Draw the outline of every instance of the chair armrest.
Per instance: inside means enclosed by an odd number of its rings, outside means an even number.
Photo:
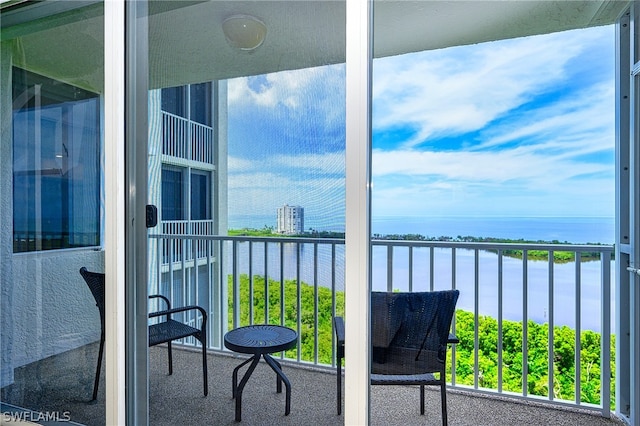
[[[167,309],[171,309],[171,307],[170,300],[166,297],[162,295],[158,294],[154,294],[156,295],[150,295],[149,294],[148,299],[162,299],[165,303],[167,307]]]
[[[459,340],[455,334],[451,333],[449,333],[449,337],[448,338],[447,343],[451,344],[455,344],[459,343]]]
[[[188,306],[180,307],[149,313],[147,317],[152,318],[167,315],[167,319],[170,319],[171,314],[176,313],[197,310],[199,311],[202,317],[201,329],[204,333],[206,327],[207,319],[207,315],[206,311],[202,307],[194,305],[190,305]],[[165,296],[159,296],[164,297]]]
[[[344,345],[345,340],[345,336],[344,319],[341,317],[334,317],[334,328],[336,335],[338,345]]]

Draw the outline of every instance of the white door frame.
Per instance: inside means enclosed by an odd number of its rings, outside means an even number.
[[[640,199],[637,194],[640,189],[640,118],[640,48],[635,41],[640,33],[640,2],[633,2],[628,13],[622,16],[617,25],[616,78],[616,334],[616,415],[631,425],[640,423],[640,393],[637,389],[640,378],[640,370],[637,361],[640,356]]]

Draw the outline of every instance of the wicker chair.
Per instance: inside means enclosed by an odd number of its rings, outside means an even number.
[[[420,412],[424,416],[425,408],[425,386],[439,386],[441,391],[442,421],[443,425],[447,425],[446,390],[446,354],[448,345],[458,343],[457,337],[449,332],[459,294],[458,290],[406,293],[387,292],[371,292],[372,348],[371,385],[420,385]],[[336,333],[337,395],[337,411],[340,416],[342,409],[342,361],[344,357],[344,321],[342,317],[334,317],[334,329]]]
[[[166,309],[160,311],[149,313],[149,318],[158,318],[149,327],[149,347],[167,342],[168,352],[168,360],[169,374],[173,374],[172,361],[172,341],[192,336],[200,342],[202,347],[203,369],[204,395],[208,396],[208,377],[206,357],[206,331],[207,315],[205,310],[199,306],[190,306],[171,308],[169,299],[161,295],[151,295],[148,299],[160,299],[166,304]],[[101,326],[100,344],[92,399],[96,401],[104,348],[105,336],[105,274],[88,271],[85,267],[81,267],[80,272],[95,299],[100,314]],[[172,314],[189,311],[198,311],[201,318],[200,328],[193,327],[171,318]]]

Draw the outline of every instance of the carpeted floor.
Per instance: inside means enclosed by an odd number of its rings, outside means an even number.
[[[153,426],[202,425],[234,425],[235,403],[231,396],[231,380],[233,368],[245,359],[231,355],[212,354],[208,356],[209,380],[209,396],[203,397],[200,351],[174,350],[174,372],[172,376],[167,375],[166,347],[150,348],[149,401],[149,424]],[[91,401],[95,364],[97,357],[97,344],[81,348],[15,370],[15,384],[2,389],[0,395],[2,402],[44,413],[70,417],[72,421],[87,425],[104,425],[104,372],[97,401]],[[285,395],[276,393],[275,374],[261,361],[246,387],[243,396],[242,425],[297,425],[306,426],[344,424],[344,417],[336,414],[335,374],[331,370],[324,371],[283,364],[283,369],[292,384],[291,414],[285,417]],[[558,409],[450,390],[448,394],[449,425],[523,425],[596,426],[619,425],[623,422],[588,413]],[[370,425],[440,425],[440,395],[437,390],[427,391],[427,415],[419,415],[419,389],[415,387],[391,386],[374,386],[371,390]],[[14,425],[4,415],[0,419],[1,424]],[[56,423],[40,422],[47,425]]]

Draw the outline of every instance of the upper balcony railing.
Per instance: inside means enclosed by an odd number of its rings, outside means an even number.
[[[452,349],[449,380],[452,386],[476,392],[485,392],[597,410],[607,417],[612,407],[613,376],[611,302],[613,246],[604,245],[523,244],[388,240],[372,240],[372,289],[392,291],[429,291],[456,288],[461,292],[453,327],[461,342]],[[300,338],[298,349],[286,352],[283,358],[319,366],[335,365],[334,340],[331,324],[332,316],[344,314],[344,240],[317,238],[163,235],[151,236],[157,245],[157,258],[152,262],[159,278],[158,289],[173,299],[174,306],[197,303],[210,313],[210,349],[222,350],[222,337],[227,330],[252,323],[271,323],[285,325],[297,330]]]
[[[162,142],[162,154],[187,160],[197,161],[209,164],[214,164],[214,157],[213,153],[214,141],[214,128],[162,111],[162,129],[163,133]]]

